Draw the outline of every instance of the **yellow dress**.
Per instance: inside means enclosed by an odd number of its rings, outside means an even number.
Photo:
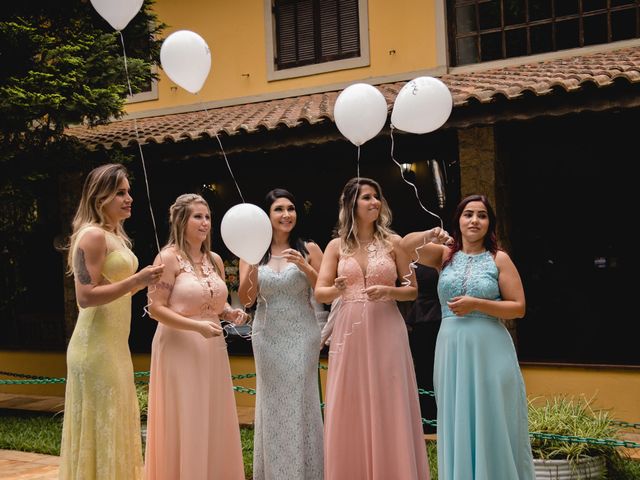
[[[131,296],[127,294],[105,305],[80,309],[79,316],[67,350],[67,376],[64,420],[61,449],[60,480],[136,480],[142,478],[143,472],[139,411],[134,381],[132,360],[128,345],[131,316]],[[116,235],[106,232],[107,252],[102,273],[109,282],[116,282],[131,276],[137,270],[138,262],[135,256]],[[88,229],[77,235],[79,239]]]

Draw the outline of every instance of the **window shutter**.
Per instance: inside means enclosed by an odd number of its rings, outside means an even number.
[[[360,44],[359,31],[358,0],[319,0],[320,20],[320,54],[323,61],[359,55]]]
[[[282,69],[345,58],[356,57],[360,55],[358,0],[275,0],[274,11],[276,30],[276,66]]]
[[[284,69],[289,66],[308,63],[313,63],[315,58],[313,8],[313,0],[291,1],[282,0],[275,3],[275,9],[277,52],[277,66]]]

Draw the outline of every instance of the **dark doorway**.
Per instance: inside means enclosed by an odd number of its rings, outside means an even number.
[[[527,299],[527,316],[517,324],[520,360],[555,362],[640,365],[640,350],[637,346],[635,302],[631,286],[634,278],[631,263],[638,245],[632,245],[631,229],[636,229],[630,194],[637,185],[633,165],[638,159],[637,137],[640,111],[632,110],[621,113],[595,113],[513,124],[499,128],[499,142],[509,172],[510,212],[510,236],[514,258],[523,278]]]

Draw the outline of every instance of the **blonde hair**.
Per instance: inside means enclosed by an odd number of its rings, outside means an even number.
[[[210,211],[209,205],[203,197],[197,194],[181,194],[169,208],[169,215],[170,231],[168,240],[165,248],[172,246],[182,255],[187,258],[192,265],[196,263],[189,253],[185,236],[186,225],[192,212],[191,206],[195,203],[199,203],[203,205]],[[208,256],[217,274],[221,276],[219,269],[211,252],[211,232],[210,230],[202,244],[200,250],[203,254]]]
[[[345,185],[341,194],[339,202],[339,214],[338,223],[336,230],[337,235],[341,240],[341,253],[344,255],[353,255],[361,243],[357,240],[357,223],[354,221],[357,201],[362,185],[368,185],[375,189],[381,203],[380,208],[380,212],[374,224],[374,241],[390,250],[392,249],[392,244],[389,238],[395,233],[390,227],[392,219],[392,214],[384,197],[380,186],[377,182],[368,178],[361,177],[350,179]]]
[[[87,226],[95,226],[107,230],[112,227],[116,236],[117,234],[130,249],[131,242],[123,227],[124,220],[119,221],[116,225],[110,225],[103,211],[104,206],[115,198],[119,186],[124,179],[128,179],[128,173],[125,167],[119,164],[106,164],[92,170],[86,178],[77,211],[72,222],[72,234],[69,241],[70,250],[67,261],[69,274],[74,274],[73,261],[74,254],[73,250],[80,231]]]

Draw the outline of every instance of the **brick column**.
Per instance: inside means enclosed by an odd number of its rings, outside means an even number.
[[[493,127],[477,127],[458,130],[459,153],[461,184],[461,198],[477,193],[486,195],[494,208],[498,217],[497,236],[501,247],[509,252],[510,244],[508,236],[508,219],[505,194],[503,188],[506,181],[504,165],[500,161],[496,152],[495,132]],[[515,321],[504,321],[517,348],[517,337]]]

